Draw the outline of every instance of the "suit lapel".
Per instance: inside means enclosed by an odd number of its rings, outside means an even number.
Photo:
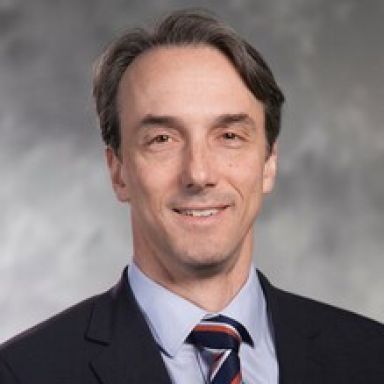
[[[258,275],[265,295],[268,309],[271,319],[274,339],[279,368],[279,384],[290,384],[323,383],[327,381],[322,381],[323,373],[321,364],[312,358],[314,349],[316,344],[316,340],[320,333],[320,329],[316,326],[316,322],[312,321],[309,317],[307,312],[302,310],[296,301],[300,299],[293,295],[279,290],[271,285],[265,277],[258,270]]]
[[[150,330],[135,300],[126,278],[126,269],[120,281],[107,295],[101,295],[96,302],[90,319],[86,337],[89,342],[94,343],[95,347],[102,348],[100,353],[90,363],[92,369],[102,384],[137,384],[147,383],[170,384],[171,382],[158,348],[153,338]],[[258,270],[258,274],[266,300],[268,309],[271,319],[279,368],[279,384],[318,384],[327,382],[321,363],[311,356],[316,356],[316,339],[320,333],[320,329],[313,320],[315,316],[309,316],[308,311],[297,303],[302,299],[273,287],[264,276]]]
[[[158,348],[153,338],[149,328],[143,316],[140,311],[127,281],[125,270],[119,283],[111,290],[109,295],[101,297],[95,305],[89,325],[87,336],[88,340],[104,345],[103,351],[91,362],[91,366],[99,380],[104,384],[137,384],[147,383],[170,384],[170,380]]]

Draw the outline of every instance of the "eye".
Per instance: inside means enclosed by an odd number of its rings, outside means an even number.
[[[239,136],[236,134],[232,132],[226,132],[223,134],[223,138],[226,140],[234,140],[239,139]]]
[[[224,146],[228,148],[239,148],[246,142],[246,138],[243,132],[238,132],[237,128],[236,131],[233,129],[229,130],[224,130],[220,133],[219,138],[219,142]]]
[[[163,134],[161,134],[156,136],[150,140],[149,144],[160,144],[168,142],[172,139],[171,138],[169,135]]]

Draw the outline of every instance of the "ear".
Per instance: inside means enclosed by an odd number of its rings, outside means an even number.
[[[129,202],[129,189],[127,184],[123,176],[123,167],[122,160],[119,158],[111,147],[106,147],[105,152],[106,161],[108,166],[109,171],[113,189],[119,201],[124,202]]]
[[[265,161],[263,172],[263,193],[268,193],[272,191],[274,186],[277,170],[277,146],[276,141],[271,148],[269,152]]]

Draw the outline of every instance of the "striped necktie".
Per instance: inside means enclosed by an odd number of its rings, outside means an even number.
[[[209,372],[209,384],[240,384],[242,381],[239,356],[238,354],[240,345],[243,341],[253,345],[253,343],[247,330],[239,323],[232,319],[222,315],[219,315],[214,317],[203,319],[193,330],[188,337],[187,341],[195,346],[199,349],[209,352],[213,357]]]

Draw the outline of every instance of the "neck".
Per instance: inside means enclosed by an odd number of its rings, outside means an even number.
[[[168,282],[165,287],[182,297],[192,302],[196,305],[211,313],[217,313],[224,309],[232,300],[237,294],[246,282],[248,278],[249,274],[250,265],[245,266],[236,266],[230,270],[210,277],[202,278],[195,278],[185,279],[182,283]]]
[[[176,270],[173,267],[172,270],[163,266],[148,264],[135,253],[134,261],[141,271],[154,281],[169,290],[209,312],[216,313],[224,309],[233,299],[247,281],[252,263],[252,244],[242,249],[237,256],[232,258],[224,265],[218,266],[215,270],[214,266],[209,272],[207,269],[200,269],[187,268]]]

